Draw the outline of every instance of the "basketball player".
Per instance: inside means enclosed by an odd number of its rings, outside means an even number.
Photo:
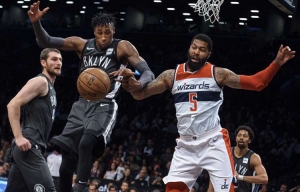
[[[62,149],[62,163],[60,169],[60,192],[71,192],[72,180],[72,176],[78,163],[76,182],[74,188],[75,192],[83,191],[87,183],[92,165],[95,159],[103,154],[107,140],[109,137],[115,124],[118,106],[115,101],[118,91],[121,86],[120,83],[115,81],[114,77],[111,77],[111,87],[110,91],[105,98],[97,102],[91,102],[80,97],[78,101],[74,103],[68,118],[68,121],[61,135],[54,137],[51,141]],[[99,13],[94,16],[91,24],[93,28],[95,37],[89,40],[73,36],[68,38],[52,37],[44,30],[40,23],[41,18],[49,8],[48,7],[40,11],[39,7],[40,3],[39,1],[30,6],[28,14],[33,26],[38,44],[42,47],[52,47],[68,51],[75,51],[80,59],[80,72],[88,68],[95,67],[99,68],[108,73],[118,70],[122,67],[125,67],[129,61],[137,71],[141,73],[141,77],[132,87],[134,91],[142,88],[149,82],[155,78],[147,64],[140,56],[135,47],[128,41],[113,38],[115,31],[115,20],[112,14],[104,13]]]
[[[237,128],[235,132],[236,136],[236,146],[232,148],[233,160],[234,158],[235,175],[238,181],[238,185],[234,192],[258,192],[259,187],[260,186],[256,184],[268,184],[268,176],[266,170],[262,164],[260,156],[248,148],[249,143],[253,141],[255,136],[253,130],[248,126],[241,125]],[[210,184],[208,191],[213,191]]]
[[[35,77],[29,80],[12,100],[7,105],[9,121],[14,135],[14,141],[11,146],[12,150],[12,164],[8,179],[7,187],[5,191],[8,192],[26,191],[33,192],[41,191],[54,192],[56,191],[54,185],[47,163],[43,156],[43,153],[47,146],[48,139],[54,119],[55,110],[57,102],[56,99],[56,93],[53,86],[57,75],[61,75],[62,59],[60,51],[56,49],[48,48],[42,51],[40,55],[40,62],[43,68],[42,72]],[[22,124],[19,122],[22,114]]]
[[[140,100],[153,95],[161,93],[168,89],[174,94],[174,99],[176,110],[176,114],[178,121],[177,125],[180,136],[177,140],[177,144],[168,174],[163,180],[166,184],[166,192],[188,192],[193,186],[197,178],[204,168],[207,170],[210,176],[214,189],[219,192],[234,191],[231,183],[234,173],[232,154],[230,147],[230,140],[227,130],[221,127],[218,112],[223,100],[223,94],[222,87],[227,86],[237,89],[254,90],[259,91],[266,87],[276,73],[282,65],[295,56],[295,51],[291,51],[289,47],[284,47],[281,45],[274,61],[265,69],[251,76],[237,75],[233,72],[225,68],[217,67],[206,61],[210,58],[213,43],[209,36],[202,34],[198,34],[192,39],[188,54],[188,61],[177,66],[176,70],[171,69],[163,72],[154,80],[141,90],[137,91],[130,91],[135,99]],[[124,88],[130,88],[131,81],[136,81],[132,76],[128,82],[119,80]],[[130,69],[122,70],[122,75],[127,77],[133,74]],[[120,70],[112,73],[113,74],[119,74]]]

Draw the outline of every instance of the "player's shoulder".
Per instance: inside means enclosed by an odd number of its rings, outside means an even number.
[[[250,163],[253,164],[261,164],[261,159],[260,155],[254,152],[253,153],[250,158]]]
[[[42,85],[47,85],[48,83],[47,78],[44,76],[40,75],[35,77],[34,77],[28,80],[28,82],[33,83],[39,84]]]
[[[118,48],[130,48],[134,47],[132,43],[130,41],[126,40],[119,39],[117,40],[118,42],[118,46],[117,44]]]

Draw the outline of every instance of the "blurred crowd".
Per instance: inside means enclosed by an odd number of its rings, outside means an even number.
[[[259,154],[269,176],[269,185],[261,187],[261,191],[299,191],[300,177],[300,83],[299,57],[296,52],[296,57],[283,66],[266,89],[260,92],[236,90],[224,87],[224,102],[220,110],[221,125],[229,130],[232,145],[236,144],[234,132],[240,124],[247,124],[255,131],[256,139],[248,147]],[[170,166],[175,145],[175,140],[178,136],[174,104],[171,93],[167,92],[139,101],[134,100],[131,95],[122,89],[117,100],[119,107],[118,119],[104,154],[95,161],[91,173],[91,187],[93,181],[99,181],[97,187],[99,187],[101,182],[112,180],[110,184],[119,190],[127,183],[128,188],[133,187],[137,191],[163,191],[164,187],[162,179],[168,172]],[[1,59],[1,65],[0,75],[2,86],[0,93],[0,132],[1,136],[0,151],[0,177],[8,177],[10,166],[10,144],[13,138],[7,116],[6,106],[10,99],[16,94],[26,81],[40,72],[39,55],[41,49],[37,46],[32,29],[21,28],[17,29],[0,29],[1,47],[0,53]],[[214,42],[212,54],[209,61],[217,66],[228,68],[236,73],[249,75],[263,69],[271,63],[276,55],[280,44],[289,45],[291,49],[299,53],[299,39],[276,39],[268,40],[258,33],[254,33],[250,36],[236,36],[219,33],[209,34]],[[177,64],[185,62],[188,47],[193,36],[197,30],[186,33],[157,33],[150,30],[135,32],[117,32],[115,37],[128,40],[134,44],[142,57],[146,60],[156,76],[166,69],[175,68]],[[62,52],[63,60],[63,66],[62,75],[57,78],[55,86],[58,100],[58,108],[51,136],[60,134],[64,126],[72,104],[78,97],[76,86],[78,71],[78,58],[76,54],[71,52]],[[48,29],[49,35],[65,37],[72,35],[76,35],[86,38],[93,37],[92,31]],[[204,171],[198,178],[193,190],[198,192],[206,191],[208,184],[208,173]],[[45,159],[55,150],[49,142],[49,146],[45,154]],[[110,187],[106,187],[108,192]]]

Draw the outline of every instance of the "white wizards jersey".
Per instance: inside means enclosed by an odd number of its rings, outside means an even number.
[[[200,70],[193,72],[186,71],[185,63],[178,65],[175,72],[174,81],[172,89],[172,93],[174,96],[174,101],[176,109],[176,114],[178,122],[177,124],[179,135],[200,135],[209,131],[216,127],[220,124],[220,121],[218,113],[220,107],[223,101],[223,92],[217,83],[214,77],[214,66],[207,62]]]

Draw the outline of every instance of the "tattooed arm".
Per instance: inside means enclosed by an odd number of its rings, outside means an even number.
[[[240,82],[240,76],[229,70],[225,68],[215,67],[215,77],[217,82],[220,86],[224,86],[225,85],[229,87],[237,89],[241,89]]]
[[[227,69],[215,67],[215,77],[217,82],[220,86],[224,86],[224,85],[237,89],[241,89],[259,91],[263,90],[270,82],[282,65],[284,65],[286,62],[295,57],[295,51],[293,51],[287,46],[285,47],[284,48],[282,44],[279,48],[277,55],[274,61],[265,69],[256,73],[256,74],[248,76],[249,75],[237,75],[231,71]]]
[[[159,75],[159,76],[148,84],[143,89],[136,91],[132,91],[131,93],[133,97],[137,100],[141,100],[150,96],[153,95],[161,93],[167,90],[167,89],[171,90],[172,89],[172,85],[173,83],[175,70],[167,70],[163,72]]]

